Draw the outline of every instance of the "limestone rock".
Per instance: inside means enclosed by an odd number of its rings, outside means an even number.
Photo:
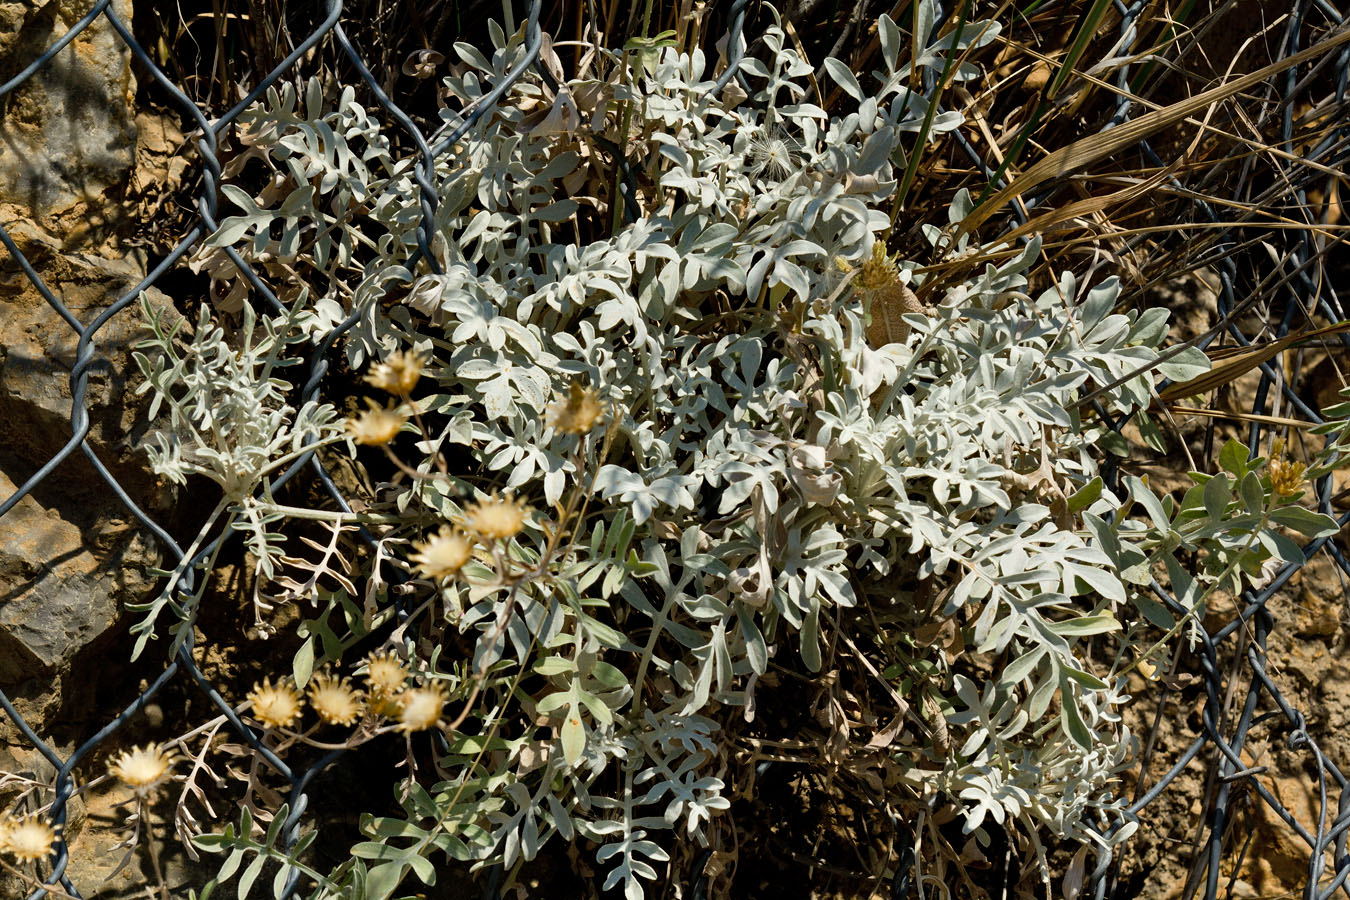
[[[84,502],[52,495],[51,506],[43,505],[43,493],[26,497],[0,521],[0,685],[8,685],[66,667],[75,655],[118,622],[126,601],[144,600],[155,584],[147,568],[158,562],[158,550],[126,519],[113,518],[110,506],[91,496]],[[0,495],[9,496],[16,490],[12,481],[0,471]]]
[[[104,193],[125,183],[135,159],[136,123],[133,105],[135,88],[130,52],[105,17],[100,16],[27,81],[0,102],[0,204],[26,211],[26,216],[44,225],[60,214],[82,205],[86,211],[101,210],[106,202]],[[16,75],[64,35],[90,8],[94,0],[0,0],[0,83]],[[130,22],[130,0],[117,0],[111,5],[124,22]]]
[[[11,257],[0,259],[0,421],[24,424],[6,434],[5,452],[40,465],[61,448],[72,436],[70,374],[77,360],[78,334],[43,298]],[[85,401],[91,418],[90,444],[135,495],[145,498],[157,490],[137,449],[150,425],[145,414],[149,397],[133,393],[138,373],[131,353],[144,336],[144,318],[138,301],[114,316],[94,335],[95,355],[90,369]],[[52,238],[20,225],[11,232],[21,251],[71,313],[86,326],[140,280],[145,268],[134,258],[110,259],[83,253],[63,253]],[[153,287],[147,293],[156,306],[169,307],[169,299]]]

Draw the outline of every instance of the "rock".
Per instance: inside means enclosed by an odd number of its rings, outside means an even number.
[[[1324,553],[1313,556],[1298,574],[1293,586],[1298,590],[1295,608],[1295,632],[1298,636],[1321,638],[1332,640],[1341,634],[1341,614],[1347,600],[1343,592],[1343,577],[1334,561]]]
[[[6,436],[5,452],[40,466],[72,437],[70,375],[77,358],[78,334],[43,298],[11,257],[0,260],[0,420],[25,424]],[[94,336],[95,354],[90,370],[85,403],[91,415],[90,445],[136,497],[162,507],[169,498],[149,474],[142,455],[137,450],[150,426],[147,416],[148,396],[133,393],[139,372],[132,357],[133,347],[145,337],[145,319],[137,301],[111,318]],[[54,239],[22,224],[11,231],[14,240],[50,289],[82,324],[88,325],[112,303],[139,282],[145,269],[136,258],[109,259],[86,253],[62,253]],[[169,299],[153,287],[145,293],[159,308],[171,308]]]
[[[181,179],[183,163],[173,157],[178,130],[134,108],[135,86],[128,50],[104,15],[98,17],[27,82],[0,100],[0,218],[25,260],[83,327],[91,323],[145,276],[144,251],[116,252],[118,227],[135,223],[131,204],[137,185],[158,178]],[[145,601],[158,587],[147,570],[160,562],[160,550],[78,448],[0,520],[0,685],[38,731],[88,702],[108,661],[100,659],[128,601]],[[71,371],[76,363],[79,333],[40,295],[15,257],[0,251],[0,421],[6,425],[0,447],[0,501],[6,500],[72,437]],[[149,397],[133,392],[140,376],[131,351],[143,337],[145,320],[137,301],[96,331],[84,405],[90,416],[89,446],[136,503],[164,522],[175,493],[151,473],[144,453]],[[61,38],[91,7],[93,0],[0,0],[0,82],[10,79]],[[112,9],[129,24],[131,0],[113,0]],[[160,308],[171,309],[169,299],[152,287],[146,294]]]
[[[1335,638],[1341,630],[1340,616],[1341,603],[1329,602],[1319,595],[1317,591],[1305,587],[1302,593],[1296,616],[1296,634],[1304,637]]]
[[[0,102],[0,206],[10,206],[3,219],[30,218],[47,227],[64,212],[100,213],[108,204],[107,192],[117,193],[125,183],[135,160],[137,131],[134,109],[135,81],[131,68],[131,53],[104,16],[99,16],[40,70]],[[16,75],[64,35],[90,8],[94,0],[0,0],[0,83]],[[115,0],[112,7],[124,22],[130,23],[130,0]]]
[[[158,551],[137,528],[114,516],[115,510],[105,503],[71,501],[53,494],[54,505],[44,506],[47,492],[26,496],[0,522],[0,686],[8,686],[65,668],[76,654],[117,624],[126,601],[144,600],[156,583],[146,570],[158,562]],[[8,498],[16,486],[0,471],[0,494]]]

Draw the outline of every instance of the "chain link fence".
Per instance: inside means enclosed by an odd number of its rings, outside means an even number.
[[[1203,726],[1155,783],[1139,785],[1130,811],[1142,817],[1193,760],[1207,753],[1216,757],[1196,878],[1188,888],[1214,900],[1232,888],[1220,881],[1235,792],[1248,785],[1309,848],[1305,898],[1326,898],[1341,890],[1349,897],[1350,798],[1344,773],[1319,748],[1302,713],[1288,701],[1271,676],[1265,650],[1276,625],[1268,605],[1299,571],[1287,564],[1259,591],[1245,592],[1240,617],[1210,633],[1201,633],[1195,650],[1204,679]],[[195,223],[145,276],[91,317],[82,319],[69,309],[4,226],[0,230],[9,270],[18,269],[78,338],[70,379],[69,439],[0,504],[2,518],[53,477],[68,458],[82,453],[111,493],[158,542],[168,563],[181,564],[185,553],[166,528],[142,508],[91,446],[88,394],[100,333],[217,228],[217,205],[222,173],[219,141],[243,111],[301,65],[321,43],[347,59],[387,118],[403,130],[422,155],[417,175],[423,211],[419,239],[421,261],[433,272],[437,266],[429,248],[436,201],[432,160],[448,152],[477,119],[488,114],[520,75],[538,62],[542,0],[530,0],[524,13],[528,54],[456,127],[428,136],[386,92],[344,30],[342,0],[328,0],[323,20],[223,115],[213,119],[157,65],[111,0],[99,0],[54,43],[0,86],[0,104],[66,53],[82,34],[102,19],[129,48],[142,78],[152,78],[195,129],[200,178],[193,193]],[[3,690],[0,703],[18,731],[55,769],[48,812],[54,825],[65,824],[76,785],[75,769],[149,707],[170,682],[183,682],[201,693],[236,733],[287,782],[289,814],[282,826],[287,847],[298,840],[312,782],[345,751],[333,751],[305,769],[293,768],[269,750],[194,662],[191,637],[131,704],[63,756],[30,726]],[[1272,330],[1277,340],[1304,327],[1299,310],[1341,322],[1347,311],[1326,280],[1324,234],[1309,217],[1280,232],[1283,245],[1272,249],[1289,302]],[[1315,826],[1301,821],[1257,778],[1265,769],[1247,765],[1242,754],[1259,733],[1278,738],[1308,758],[1318,798]],[[1218,306],[1227,334],[1239,347],[1252,341],[1240,325],[1238,252],[1242,225],[1227,207],[1194,197],[1195,222],[1227,236],[1198,267],[1211,264],[1219,276]],[[1323,420],[1290,384],[1276,359],[1262,364],[1246,443],[1257,451],[1266,425],[1260,417],[1277,399],[1312,424]],[[1313,174],[1342,171],[1350,149],[1350,124],[1343,124],[1289,170],[1293,195],[1302,199]],[[1292,55],[1307,40],[1314,14],[1325,31],[1344,27],[1344,16],[1331,2],[1298,0],[1287,12],[1281,52]],[[1291,157],[1294,103],[1312,77],[1295,66],[1266,86],[1282,119],[1283,152]],[[303,474],[313,478],[343,511],[351,512],[343,493],[313,451],[271,482],[273,492]],[[336,344],[356,321],[355,313],[316,347],[301,393],[305,402],[317,397]],[[1146,0],[1114,2],[1121,19],[1116,57],[1143,53],[1148,46],[1135,29]],[[733,0],[727,9],[729,66],[717,85],[720,91],[736,73],[749,0]],[[1118,861],[1105,852],[1086,880],[1098,899],[1124,897]],[[1129,91],[1142,61],[1113,70],[1121,100],[1106,128],[1122,127],[1138,112]],[[46,884],[71,896],[82,896],[69,876],[80,864],[58,840]],[[225,251],[264,303],[281,313],[286,310],[268,284],[228,245]],[[1315,484],[1317,508],[1345,525],[1350,517],[1329,476]],[[190,594],[199,568],[233,535],[226,533],[196,552],[175,590]],[[1307,558],[1326,553],[1348,575],[1350,562],[1334,536],[1313,541],[1304,548]],[[1323,62],[1332,66],[1337,110],[1346,110],[1347,58],[1345,50]],[[997,186],[1002,173],[957,132],[957,145]],[[696,896],[705,896],[704,853],[687,876]],[[917,890],[906,871],[896,875],[890,896],[900,899]],[[1157,581],[1152,588],[1180,616],[1187,612]],[[1138,149],[1155,167],[1165,166],[1147,139]],[[939,17],[955,22],[961,4],[947,4]],[[1032,209],[1060,187],[1053,185],[1025,204]],[[632,182],[626,186],[627,215],[636,215]],[[1232,697],[1240,698],[1240,714],[1225,714]],[[292,871],[285,895],[293,895],[300,873]],[[41,887],[28,895],[34,900],[54,893]],[[497,878],[488,878],[486,897],[494,894]],[[1315,296],[1315,309],[1299,301]],[[1243,665],[1225,664],[1236,655]],[[1013,213],[1026,221],[1021,205]]]

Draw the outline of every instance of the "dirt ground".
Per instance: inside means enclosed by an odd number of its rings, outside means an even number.
[[[1316,753],[1343,770],[1350,760],[1350,580],[1323,549],[1266,604],[1274,622],[1265,653],[1267,671],[1289,705],[1304,716],[1311,745],[1290,749],[1294,727],[1265,691],[1261,693],[1241,759],[1255,774],[1232,782],[1220,861],[1219,896],[1247,899],[1301,896],[1309,875],[1311,848],[1258,794],[1253,781],[1267,789],[1309,833],[1317,833],[1321,807]],[[1205,895],[1205,866],[1195,859],[1212,832],[1219,752],[1211,745],[1200,752],[1157,799],[1142,810],[1140,832],[1119,856],[1119,869],[1107,895],[1119,899],[1171,900]],[[1141,743],[1142,781],[1129,785],[1129,797],[1155,784],[1203,729],[1202,712],[1206,698],[1196,653],[1180,653],[1170,676],[1149,683],[1136,676],[1132,686],[1136,701],[1126,718]],[[1253,680],[1245,655],[1251,635],[1240,630],[1219,647],[1219,665],[1226,691],[1221,695],[1221,732],[1231,736]],[[1336,360],[1319,351],[1285,354],[1285,370],[1306,403],[1320,407],[1331,403],[1344,380]],[[1178,424],[1184,441],[1201,467],[1230,436],[1248,440],[1246,424],[1196,420]],[[1212,293],[1197,284],[1182,285],[1161,300],[1177,308],[1181,337],[1204,330],[1212,319]],[[1177,491],[1189,485],[1189,462],[1174,441],[1171,455],[1144,467],[1154,485]],[[1254,372],[1220,393],[1219,404],[1234,412],[1252,411],[1258,377]],[[1236,617],[1232,597],[1216,596],[1204,624],[1211,635]],[[1342,792],[1328,775],[1324,829],[1335,819]],[[1335,472],[1333,489],[1342,510],[1350,473]],[[1350,535],[1344,531],[1334,539],[1344,553],[1350,546]],[[1334,861],[1328,855],[1324,870],[1335,871]],[[1310,447],[1320,446],[1320,437],[1308,436]],[[1269,430],[1261,450],[1269,451]]]

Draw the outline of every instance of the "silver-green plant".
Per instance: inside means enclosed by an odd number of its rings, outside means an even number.
[[[415,166],[347,87],[330,99],[317,83],[278,89],[240,118],[241,159],[260,161],[270,174],[261,192],[226,188],[241,213],[224,219],[202,260],[237,301],[248,291],[219,250],[227,245],[292,292],[289,316],[248,315],[230,339],[206,309],[184,352],[162,328],[142,368],[171,413],[153,459],[171,478],[206,473],[225,490],[220,513],[248,531],[260,574],[285,590],[257,597],[260,618],[281,598],[320,603],[292,672],[302,687],[322,663],[334,663],[389,613],[400,580],[414,612],[389,641],[421,683],[448,699],[435,773],[409,774],[395,789],[403,817],[366,815],[351,861],[320,874],[251,823],[198,841],[256,877],[266,859],[278,860],[317,897],[390,897],[407,875],[432,883],[435,855],[515,870],[555,836],[593,840],[605,883],[635,900],[663,876],[676,838],[708,845],[729,809],[727,727],[772,699],[760,680],[785,666],[822,674],[846,650],[863,658],[900,725],[872,744],[902,773],[886,803],[912,811],[954,797],[967,832],[985,842],[991,821],[1018,833],[1042,862],[1044,837],[1109,848],[1134,830],[1114,789],[1132,743],[1122,719],[1127,670],[1168,650],[1217,589],[1233,590],[1273,556],[1293,560],[1299,549],[1276,526],[1325,534],[1331,520],[1293,506],[1241,447],[1225,452],[1225,469],[1175,504],[1132,477],[1115,496],[1097,473],[1110,418],[1148,406],[1158,374],[1185,380],[1207,365],[1197,350],[1159,361],[1167,311],[1122,312],[1115,278],[1086,286],[1070,274],[1032,295],[1026,279],[1041,246],[950,246],[947,237],[973,205],[965,193],[927,233],[934,248],[922,262],[887,256],[888,201],[928,109],[911,84],[912,65],[943,72],[949,55],[998,33],[990,21],[932,40],[930,24],[910,42],[887,16],[878,23],[885,66],[872,91],[836,59],[822,69],[851,99],[850,113],[831,117],[811,91],[811,66],[770,25],[763,59],[743,62],[749,97],[719,96],[705,55],[658,43],[628,56],[600,51],[570,80],[556,55],[543,55],[552,80],[529,71],[433,165],[432,265],[415,257],[424,209]],[[358,319],[342,345],[351,368],[415,358],[425,392],[397,391],[388,432],[353,419],[350,435],[389,454],[358,457],[393,474],[354,514],[280,507],[261,480],[306,448],[340,441],[334,405],[292,407],[271,369],[300,359],[349,316]],[[524,56],[523,37],[494,27],[494,54],[456,44],[460,65],[442,88],[466,110]],[[625,134],[643,215],[612,229],[610,149]],[[285,520],[329,520],[334,535],[321,562],[282,555]],[[925,266],[977,254],[991,260],[926,305],[916,301]],[[377,713],[373,698],[352,742],[412,727],[395,704]],[[1166,577],[1187,613],[1179,617],[1149,595],[1154,577]],[[944,622],[962,637],[954,659],[923,634]],[[374,553],[348,545],[342,526],[361,521],[373,534]],[[195,609],[164,597],[149,610],[144,638],[166,605],[189,624]],[[1207,561],[1196,575],[1177,564],[1182,549]],[[959,114],[932,116],[930,131],[959,128]],[[866,607],[893,627],[864,626]],[[279,573],[309,565],[305,582]],[[273,730],[278,747],[299,738]]]

